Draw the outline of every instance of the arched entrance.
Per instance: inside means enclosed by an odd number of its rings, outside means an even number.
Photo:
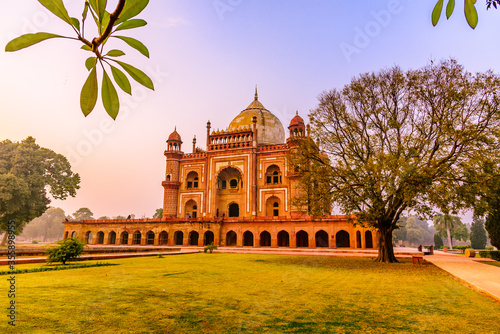
[[[262,231],[260,235],[260,246],[267,247],[271,246],[271,235],[269,232],[265,231]]]
[[[231,203],[228,208],[228,216],[231,217],[239,217],[239,205],[236,203]]]
[[[100,231],[97,234],[97,244],[103,244],[104,242],[104,232]]]
[[[308,247],[308,233],[302,230],[296,233],[296,246],[299,247]]]
[[[356,248],[362,248],[361,233],[360,231],[356,231]]]
[[[116,233],[113,231],[109,233],[108,238],[108,244],[115,244],[116,242]]]
[[[214,233],[211,231],[206,231],[204,234],[204,245],[209,245],[214,243]]]
[[[365,231],[365,248],[373,248],[373,244],[372,233],[371,231]]]
[[[149,245],[154,245],[155,233],[153,231],[149,231],[148,233],[147,231],[146,238],[146,244]]]
[[[128,243],[128,234],[129,236],[128,232],[122,232],[120,236],[120,244],[125,245],[129,244]]]
[[[323,230],[321,230],[316,233],[315,238],[316,243],[316,247],[329,247],[329,242],[328,233]]]
[[[186,218],[197,218],[198,212],[197,204],[194,200],[190,200],[186,202],[185,207],[185,214]]]
[[[141,236],[142,238],[141,232],[137,231],[133,233],[133,239],[132,244],[135,245],[140,245],[141,243]]]
[[[176,231],[174,234],[174,241],[175,245],[183,245],[183,232],[181,231]]]
[[[280,231],[277,236],[278,238],[278,247],[289,247],[289,233],[285,231]]]
[[[195,231],[191,231],[189,235],[189,245],[196,246],[198,245],[199,233]]]
[[[77,232],[75,231],[73,231],[71,235],[71,238],[76,238],[77,236]]]
[[[280,204],[281,202],[279,198],[275,196],[271,196],[271,197],[267,199],[266,204],[266,216],[276,216],[274,217],[280,216]]]
[[[226,235],[226,246],[236,246],[237,242],[237,235],[234,231],[230,230]]]
[[[253,246],[254,244],[254,237],[252,232],[248,231],[245,231],[243,235],[243,246]]]
[[[90,244],[92,243],[92,233],[93,232],[90,231],[86,232],[85,237],[85,243]]]
[[[162,231],[159,235],[159,245],[166,245],[168,242],[168,233],[166,231]]]
[[[350,244],[349,233],[343,230],[342,230],[336,233],[336,247],[350,247]]]

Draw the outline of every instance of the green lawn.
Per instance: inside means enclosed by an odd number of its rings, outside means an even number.
[[[500,304],[462,285],[451,276],[430,264],[413,265],[410,259],[398,264],[381,264],[365,258],[317,257],[245,254],[199,254],[107,260],[119,266],[88,268],[17,275],[17,333],[279,333],[482,333],[500,333]],[[2,309],[6,309],[8,301],[6,292],[0,294]],[[0,332],[6,332],[8,327],[6,317],[2,317]],[[37,267],[41,264],[30,264],[16,268]]]

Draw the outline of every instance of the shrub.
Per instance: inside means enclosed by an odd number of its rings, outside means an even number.
[[[62,262],[63,266],[67,261],[76,260],[84,251],[85,245],[80,239],[76,238],[69,238],[58,242],[59,246],[48,249],[45,251],[48,255],[47,261],[48,263],[57,262]]]
[[[472,247],[470,246],[472,245],[468,245],[464,246],[455,246],[454,248],[458,250],[461,250],[463,254],[464,252],[465,254],[465,250]]]
[[[494,249],[494,247],[492,246],[486,246],[485,249],[488,250],[493,251]]]
[[[489,258],[493,259],[497,261],[500,261],[500,251],[479,251],[479,253],[480,257],[485,258]]]
[[[33,239],[32,244],[37,244],[40,242],[38,240],[34,240]]]
[[[443,246],[443,241],[441,237],[436,233],[434,236],[434,245],[435,249],[441,249]]]
[[[218,247],[212,243],[211,244],[204,247],[204,251],[206,254],[208,250],[211,254],[212,253],[214,249],[215,251]]]

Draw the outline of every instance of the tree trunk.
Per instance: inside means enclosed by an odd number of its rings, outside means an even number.
[[[447,235],[450,249],[452,249],[452,246],[451,235],[449,226],[447,226]]]
[[[379,235],[378,252],[378,256],[376,260],[378,262],[393,263],[398,262],[394,254],[393,246],[392,241],[392,228],[387,229],[379,228]]]
[[[6,231],[3,236],[2,240],[0,244],[1,247],[6,246],[8,234],[8,232]]]

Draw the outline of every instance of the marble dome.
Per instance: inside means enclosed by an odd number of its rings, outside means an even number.
[[[281,122],[277,117],[264,107],[258,99],[257,88],[256,90],[254,99],[246,109],[240,112],[230,123],[228,129],[230,132],[253,126],[252,120],[253,116],[257,117],[257,132],[258,143],[266,145],[281,144],[285,143],[285,133],[284,128]]]

